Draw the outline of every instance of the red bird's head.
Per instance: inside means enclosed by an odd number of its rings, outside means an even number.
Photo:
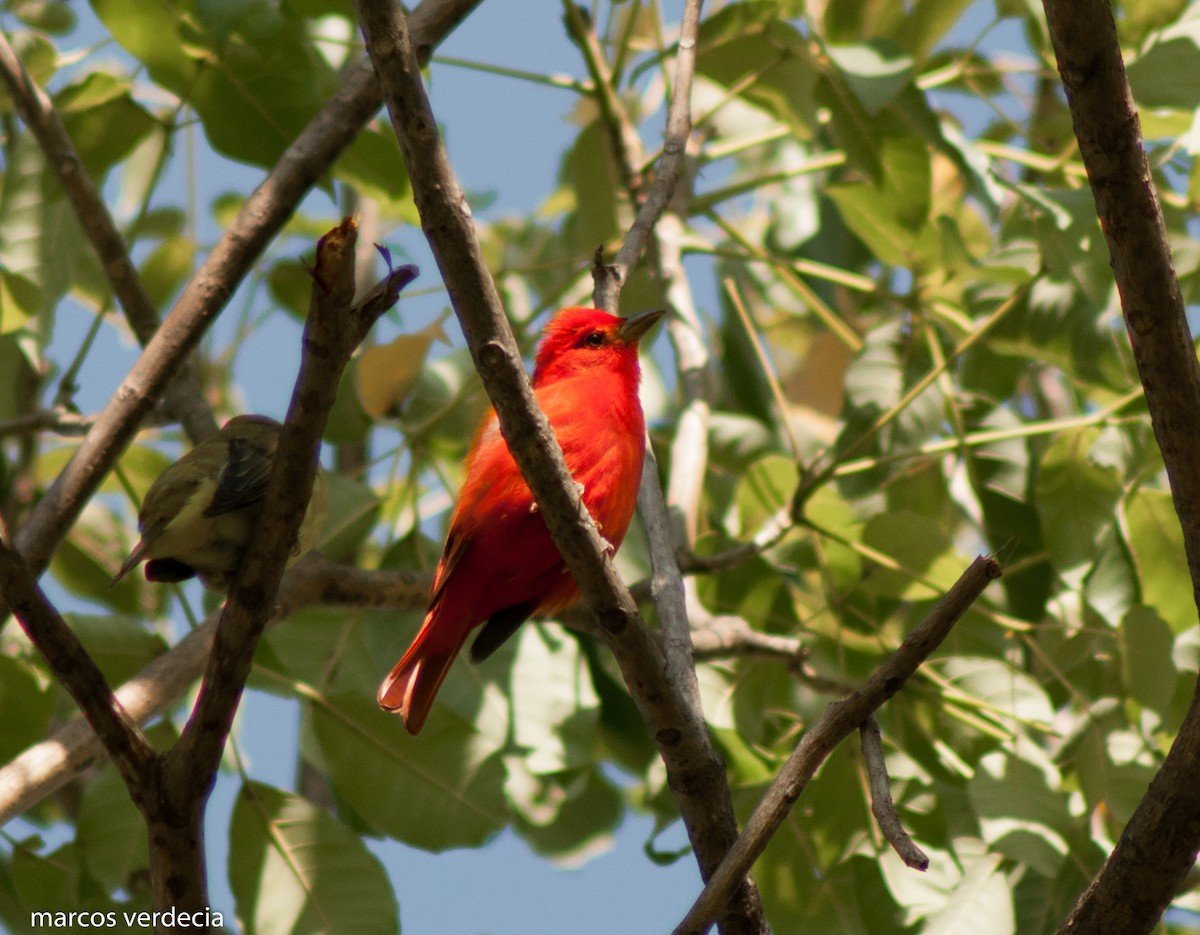
[[[533,380],[534,387],[568,377],[586,373],[617,370],[632,375],[636,380],[638,373],[638,341],[666,312],[661,309],[643,312],[622,319],[595,308],[573,307],[559,311],[548,324],[537,351]]]

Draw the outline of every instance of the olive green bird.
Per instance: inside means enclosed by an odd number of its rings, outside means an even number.
[[[140,540],[113,579],[113,585],[143,560],[145,578],[153,582],[181,582],[197,575],[206,587],[227,592],[243,560],[251,532],[259,520],[282,427],[278,422],[260,415],[237,416],[165,470],[149,488],[139,512]],[[318,468],[312,495],[289,561],[289,567],[312,548],[325,522],[328,506],[328,490],[324,473]]]

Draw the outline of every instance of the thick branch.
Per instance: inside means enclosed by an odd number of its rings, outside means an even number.
[[[141,806],[146,798],[144,778],[148,766],[155,756],[155,752],[134,721],[113,696],[105,678],[70,627],[48,600],[12,543],[7,529],[0,519],[0,587],[9,606],[34,645],[46,660],[51,670],[75,701],[120,772],[134,801]]]
[[[356,229],[348,219],[320,240],[313,269],[313,298],[305,328],[300,372],[272,468],[271,480],[264,501],[261,523],[253,536],[216,633],[203,684],[193,713],[178,743],[167,756],[169,776],[194,794],[205,794],[216,769],[252,662],[255,649],[275,600],[286,561],[303,519],[315,477],[320,442],[344,367],[375,321],[395,303],[401,289],[417,275],[415,266],[398,267],[360,303],[351,305],[355,291],[354,268]]]
[[[659,615],[667,681],[684,693],[692,725],[705,725],[694,665],[688,606],[699,607],[694,582],[684,581],[676,558],[677,548],[694,540],[708,453],[709,408],[704,387],[708,356],[682,258],[683,225],[676,204],[687,198],[690,188],[680,187],[691,129],[691,100],[702,0],[688,0],[684,8],[662,149],[650,191],[642,195],[643,148],[637,130],[619,99],[601,46],[588,21],[571,0],[566,0],[568,26],[585,56],[612,151],[631,201],[640,207],[614,262],[605,266],[598,256],[593,268],[595,303],[612,311],[618,307],[620,291],[642,254],[647,252],[672,314],[667,325],[676,353],[684,402],[672,447],[671,470],[665,502],[658,486],[657,466],[652,452],[648,455],[638,504],[649,543],[653,567],[652,590]],[[705,790],[709,813],[704,844],[692,838],[703,877],[707,879],[735,839],[737,827],[728,786],[723,775]],[[766,924],[756,886],[747,875],[724,914],[720,928],[725,932],[765,930]],[[705,732],[695,740],[704,758],[720,761]],[[693,831],[685,809],[685,824]]]
[[[326,605],[412,610],[425,608],[431,580],[427,574],[392,571],[371,571],[334,563],[313,552],[286,572],[267,625],[275,623],[309,606]],[[67,723],[50,737],[28,749],[0,769],[0,826],[29,809],[90,767],[104,755],[104,748],[86,720],[81,716]],[[115,691],[116,700],[134,722],[141,725],[163,714],[179,700],[204,671],[220,614],[216,613]]]
[[[737,834],[722,763],[708,742],[707,728],[690,706],[681,688],[666,678],[663,658],[639,617],[635,603],[612,566],[605,547],[567,471],[561,452],[544,416],[537,407],[515,343],[475,237],[468,206],[454,176],[425,93],[403,11],[386,0],[358,0],[356,5],[370,55],[375,65],[412,180],[416,205],[485,387],[495,407],[505,439],[536,498],[551,535],[602,626],[625,679],[658,746],[704,875],[711,871]],[[760,931],[762,915],[747,905],[734,931]]]
[[[860,689],[842,701],[831,704],[824,715],[805,734],[764,795],[738,839],[689,912],[674,931],[674,935],[691,935],[703,932],[725,904],[731,892],[745,876],[790,811],[818,767],[840,741],[859,728],[867,718],[896,693],[936,647],[947,637],[956,622],[988,585],[1001,575],[999,566],[992,558],[978,557],[924,619]]]
[[[1106,239],[1131,345],[1180,522],[1194,597],[1200,605],[1200,372],[1185,316],[1183,300],[1172,265],[1163,219],[1140,138],[1140,126],[1126,79],[1111,7],[1105,0],[1046,0],[1046,15],[1081,152]],[[1129,822],[1110,857],[1059,931],[1064,933],[1151,932],[1193,864],[1200,838],[1200,694],[1196,696],[1162,767]]]

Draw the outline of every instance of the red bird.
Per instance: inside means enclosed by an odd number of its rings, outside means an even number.
[[[483,418],[466,459],[466,474],[436,573],[426,617],[411,646],[380,686],[377,698],[381,708],[399,714],[411,735],[420,732],[442,682],[471,630],[485,624],[470,649],[471,661],[478,662],[493,653],[528,617],[557,614],[579,598],[579,589],[552,540],[529,489],[502,436],[494,409]],[[600,531],[615,550],[623,540],[635,509],[644,456],[644,419],[639,400],[638,340],[664,313],[659,309],[622,319],[592,308],[568,308],[558,313],[548,325],[538,349],[532,382],[536,399],[552,426],[571,474],[582,489],[582,498]]]

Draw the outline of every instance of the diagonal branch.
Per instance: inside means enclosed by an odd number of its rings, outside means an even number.
[[[739,838],[672,935],[690,935],[704,931],[771,840],[819,766],[839,742],[858,729],[880,707],[900,689],[904,683],[949,634],[955,624],[990,582],[1000,577],[1000,568],[993,558],[978,557],[892,655],[872,675],[862,687],[844,700],[831,704],[824,715],[805,734],[762,797]]]
[[[267,625],[274,624],[309,606],[326,605],[412,610],[423,609],[428,599],[430,575],[415,572],[368,570],[334,563],[316,553],[311,553],[285,573]],[[106,750],[85,718],[77,717],[58,729],[53,735],[31,747],[0,769],[0,826],[34,806],[102,758]],[[219,617],[219,610],[114,692],[116,701],[136,724],[144,724],[169,710],[205,670]]]
[[[631,595],[614,570],[604,544],[569,475],[561,451],[534,398],[501,303],[475,237],[468,204],[454,176],[424,90],[409,27],[402,10],[389,0],[356,0],[357,9],[369,53],[377,71],[397,136],[401,141],[418,211],[482,380],[496,410],[505,440],[536,498],[553,539],[597,617],[664,762],[703,875],[709,875],[737,833],[722,761],[709,743],[707,729],[680,686],[666,677],[664,660],[640,618]],[[728,932],[756,932],[766,929],[756,897],[727,915]]]
[[[260,636],[272,609],[292,543],[296,538],[311,494],[321,440],[345,366],[378,318],[394,305],[402,289],[417,276],[416,266],[398,266],[360,302],[354,304],[356,227],[348,218],[320,240],[313,268],[312,301],[304,332],[300,371],[273,464],[270,484],[264,499],[262,521],[252,538],[215,635],[199,697],[178,744],[167,754],[168,768],[193,795],[204,792],[217,768]]]
[[[58,680],[74,699],[121,774],[133,799],[140,807],[145,797],[144,777],[155,752],[134,721],[114,697],[105,678],[78,638],[38,586],[33,575],[13,545],[6,525],[0,517],[0,588],[13,613]]]

